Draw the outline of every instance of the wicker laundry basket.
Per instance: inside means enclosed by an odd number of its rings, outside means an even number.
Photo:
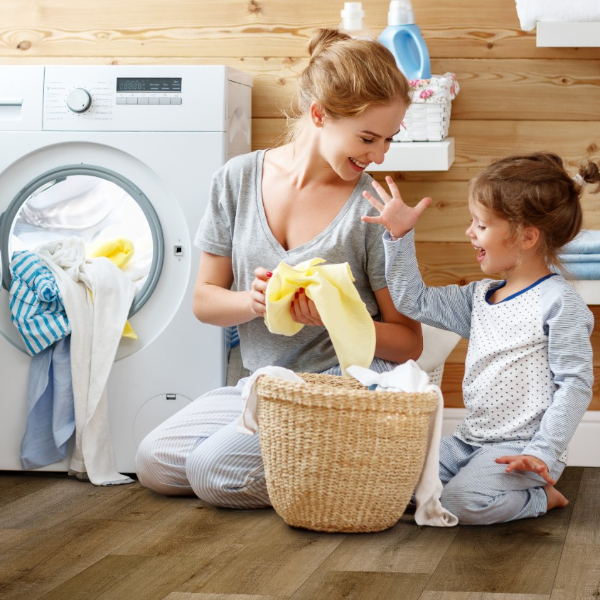
[[[435,393],[409,393],[370,391],[353,378],[328,375],[300,374],[306,384],[293,383],[266,375],[258,380],[260,439],[268,491],[274,510],[291,526],[329,532],[370,532],[384,530],[394,525],[402,515],[418,482],[425,457],[430,415],[437,407],[438,399]]]

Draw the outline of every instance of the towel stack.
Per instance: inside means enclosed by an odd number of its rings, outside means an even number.
[[[537,22],[575,22],[596,21],[600,21],[600,2],[597,0],[571,0],[569,3],[564,0],[516,0],[516,7],[522,30],[531,31],[535,29]]]
[[[596,230],[582,230],[574,240],[563,247],[559,257],[563,263],[568,274],[578,280],[600,280],[600,231]]]

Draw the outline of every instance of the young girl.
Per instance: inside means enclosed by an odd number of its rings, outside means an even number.
[[[554,486],[565,466],[567,446],[591,399],[593,377],[590,338],[593,326],[592,314],[568,282],[556,272],[558,250],[578,234],[582,221],[581,194],[584,184],[600,182],[597,165],[589,162],[572,180],[559,157],[548,152],[522,156],[511,156],[492,164],[469,184],[469,207],[472,219],[467,231],[484,274],[504,273],[504,281],[485,279],[465,286],[425,287],[416,261],[413,227],[431,200],[425,197],[414,209],[404,204],[397,187],[387,178],[391,196],[378,183],[372,183],[381,200],[365,191],[364,197],[381,212],[379,216],[363,216],[363,221],[385,226],[386,276],[396,308],[416,320],[458,333],[469,340],[463,384],[464,403],[468,414],[453,435],[443,439],[440,450],[440,477],[443,483],[442,504],[466,524],[488,524],[541,515],[553,508],[566,506],[568,501]]]
[[[362,192],[370,188],[372,178],[364,172],[371,162],[381,163],[394,135],[399,131],[409,101],[407,81],[398,69],[392,54],[376,41],[353,39],[334,30],[317,30],[310,44],[310,61],[298,80],[298,104],[287,145],[234,158],[214,175],[209,206],[194,241],[202,251],[194,297],[194,313],[201,321],[224,327],[238,325],[244,367],[251,371],[271,364],[299,371],[341,373],[329,335],[313,302],[300,292],[292,307],[292,318],[306,327],[292,337],[271,334],[264,323],[265,293],[270,272],[282,261],[292,265],[318,257],[330,263],[349,262],[358,291],[374,321],[376,336],[375,362],[370,367],[378,371],[391,370],[400,362],[418,358],[422,350],[421,325],[396,312],[384,277],[385,258],[378,231],[358,219],[370,209],[363,201]],[[138,478],[144,485],[164,494],[194,494],[214,505],[245,508],[270,506],[258,437],[238,433],[236,426],[242,407],[243,378],[236,387],[221,388],[200,397],[148,435],[141,443],[136,460]]]

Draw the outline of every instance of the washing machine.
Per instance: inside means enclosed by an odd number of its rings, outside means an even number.
[[[30,358],[10,316],[8,287],[10,283],[9,263],[14,250],[34,249],[42,243],[74,235],[85,238],[87,248],[109,239],[127,240],[133,244],[133,259],[124,267],[137,289],[128,320],[138,339],[122,337],[107,386],[109,421],[116,458],[116,469],[123,473],[135,473],[134,455],[141,440],[153,428],[204,392],[225,384],[227,346],[223,329],[198,322],[192,312],[193,291],[200,253],[191,243],[207,203],[212,175],[232,156],[249,151],[251,131],[251,76],[225,66],[0,66],[0,253],[3,287],[0,296],[0,470],[21,470],[20,446],[26,423]],[[44,470],[67,471],[69,456]]]

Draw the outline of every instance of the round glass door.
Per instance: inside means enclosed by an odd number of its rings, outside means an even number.
[[[73,236],[79,237],[85,241],[87,258],[105,256],[115,262],[136,286],[136,293],[129,316],[137,313],[151,295],[159,279],[164,257],[163,235],[157,214],[146,196],[133,183],[117,173],[95,166],[74,165],[62,167],[44,174],[33,180],[20,191],[3,214],[0,226],[2,277],[3,286],[8,289],[11,278],[9,267],[13,252],[26,249],[34,253],[42,245]]]

